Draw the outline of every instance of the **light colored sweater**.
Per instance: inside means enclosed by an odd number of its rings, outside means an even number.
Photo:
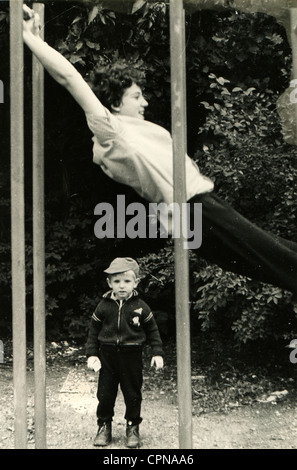
[[[103,171],[114,180],[132,187],[139,195],[150,202],[171,204],[173,200],[173,158],[172,139],[170,133],[162,127],[151,122],[122,115],[113,115],[106,108],[106,116],[94,115],[87,114],[87,123],[94,136],[93,157],[94,162],[100,165]],[[185,157],[187,201],[197,194],[213,191],[213,182],[201,174],[197,165],[187,154]]]

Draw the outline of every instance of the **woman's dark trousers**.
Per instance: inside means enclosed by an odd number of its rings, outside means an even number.
[[[194,221],[193,208],[193,203],[202,203],[202,246],[196,250],[197,255],[202,257],[226,270],[245,275],[260,282],[269,283],[297,294],[297,243],[289,241],[262,230],[242,216],[230,206],[213,193],[195,196],[190,201],[192,218]]]

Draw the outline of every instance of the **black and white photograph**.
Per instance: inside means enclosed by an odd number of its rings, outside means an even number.
[[[229,450],[297,450],[297,0],[20,0],[0,0],[0,158],[0,306],[0,450],[95,450],[95,462],[108,465],[197,465],[208,451]]]

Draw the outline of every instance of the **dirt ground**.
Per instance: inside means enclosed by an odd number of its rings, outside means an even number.
[[[239,405],[226,411],[197,413],[193,415],[193,449],[297,449],[297,422],[295,388],[294,384],[282,399],[260,400],[248,405]],[[52,449],[95,449],[92,443],[97,430],[95,414],[97,399],[96,398],[97,374],[87,369],[83,359],[74,363],[62,360],[48,365],[47,370],[47,448]],[[150,387],[150,376],[146,368],[144,377],[143,396],[143,422],[141,426],[142,449],[178,449],[178,412],[176,390],[170,375],[170,385],[165,376],[160,379],[158,387]],[[0,449],[14,449],[14,435],[12,361],[9,360],[0,366],[1,393],[0,398]],[[125,432],[124,405],[121,393],[119,393],[113,425],[113,442],[107,449],[125,449]],[[33,365],[29,363],[27,388],[28,402],[28,449],[34,449],[34,388]]]

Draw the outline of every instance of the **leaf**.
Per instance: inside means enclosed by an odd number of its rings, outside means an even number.
[[[244,93],[244,94],[248,96],[255,90],[257,89],[253,87],[251,87],[247,89]]]
[[[102,48],[101,47],[99,43],[95,43],[88,40],[86,40],[86,45],[91,49],[93,49],[98,51]]]
[[[224,85],[226,83],[230,83],[230,81],[226,79],[222,78],[224,77],[220,77],[216,79],[217,81],[220,85]]]
[[[232,90],[232,92],[242,92],[243,91],[242,88],[238,87],[234,87]]]
[[[95,5],[92,9],[93,10],[90,10],[88,17],[88,24],[89,24],[95,19],[98,14],[100,9],[99,5]]]
[[[7,19],[8,15],[8,13],[4,12],[0,12],[0,22],[6,19]]]
[[[208,109],[212,110],[213,108],[208,102],[202,101],[203,102],[199,102],[207,109]]]
[[[71,55],[69,59],[69,61],[73,64],[78,64],[78,63],[82,65],[85,65],[85,62],[80,56],[76,55],[78,56],[74,55]]]
[[[73,20],[72,25],[73,25],[80,21],[82,18],[83,17],[79,16],[77,17]]]

